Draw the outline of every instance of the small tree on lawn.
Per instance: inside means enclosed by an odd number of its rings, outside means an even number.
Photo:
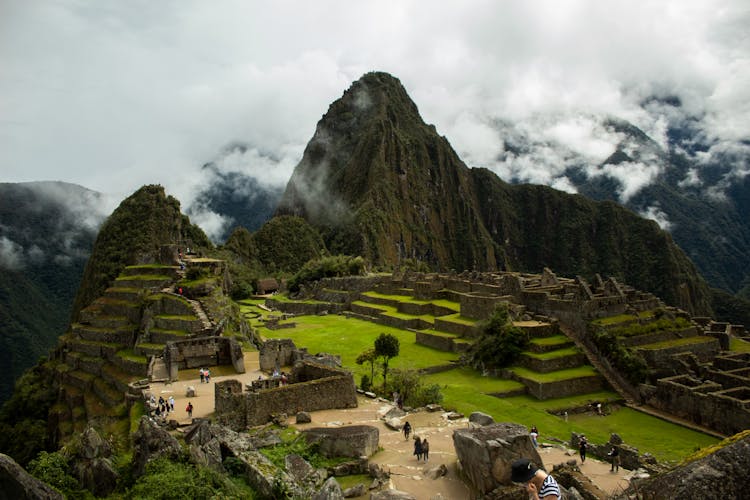
[[[385,333],[381,333],[375,341],[375,352],[376,356],[383,359],[383,373],[384,381],[383,385],[384,391],[387,387],[387,379],[388,365],[391,358],[398,356],[400,348],[400,344],[398,338],[391,334]]]
[[[374,381],[375,363],[378,357],[374,348],[371,348],[359,354],[356,360],[357,365],[361,365],[365,363],[369,363],[371,368],[371,375],[369,381],[371,383]],[[363,388],[364,390],[368,390],[368,388]]]

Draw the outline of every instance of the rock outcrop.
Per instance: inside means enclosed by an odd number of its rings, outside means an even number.
[[[89,427],[80,435],[79,446],[75,447],[77,452],[72,462],[72,470],[81,485],[98,497],[108,496],[116,488],[119,475],[111,459],[112,451],[110,444],[99,435],[93,428]]]
[[[178,457],[181,451],[178,441],[165,430],[161,428],[150,417],[142,416],[138,430],[133,435],[133,473],[135,477],[139,477],[144,474],[146,465],[148,462],[157,458],[165,457],[173,459]]]
[[[632,489],[638,492],[641,498],[657,498],[667,500],[672,499],[693,498],[710,499],[748,498],[747,478],[750,467],[750,429],[727,440],[725,444],[714,452],[680,466],[667,473],[633,484]]]
[[[0,453],[0,500],[63,500],[64,496],[45,483],[37,479],[27,472],[17,463],[10,457],[4,454]]]
[[[502,485],[510,485],[511,461],[520,458],[528,458],[536,464],[541,465],[542,461],[530,439],[528,429],[522,425],[510,423],[497,423],[471,429],[456,429],[453,434],[453,440],[458,460],[460,461],[462,472],[467,480],[474,489],[483,494],[487,493]]]

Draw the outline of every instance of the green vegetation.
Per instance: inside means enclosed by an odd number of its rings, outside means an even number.
[[[354,257],[343,255],[338,255],[334,256],[324,257],[306,262],[301,268],[289,281],[287,285],[291,293],[298,292],[301,286],[306,283],[319,280],[326,277],[347,276],[352,276],[363,275],[365,272],[365,260],[361,257]]]
[[[316,468],[333,466],[346,461],[346,458],[328,458],[319,453],[317,445],[308,443],[304,434],[297,433],[294,429],[289,429],[281,434],[282,443],[274,446],[261,448],[259,451],[275,465],[283,470],[285,467],[285,457],[291,454],[297,454],[309,462],[312,466]]]
[[[376,339],[374,343],[374,350],[376,356],[382,359],[383,379],[383,389],[387,390],[388,386],[387,379],[389,363],[391,359],[399,355],[400,345],[398,338],[392,334],[386,333],[381,333]]]
[[[181,462],[175,462],[165,458],[160,458],[149,462],[146,466],[146,473],[136,481],[127,494],[127,498],[143,498],[167,500],[182,500],[186,498],[201,499],[217,498],[238,499],[255,499],[255,493],[246,485],[230,480],[224,475],[209,469]]]
[[[626,326],[610,328],[607,330],[614,336],[624,338],[638,336],[660,331],[679,331],[684,330],[693,326],[687,319],[681,317],[673,318],[662,317],[645,323],[633,323]]]
[[[429,404],[440,404],[444,400],[439,385],[434,383],[429,385],[425,385],[423,376],[418,371],[409,369],[394,369],[392,372],[391,381],[388,390],[398,392],[403,401],[404,405],[414,407],[420,407]]]
[[[648,374],[648,367],[644,359],[632,350],[621,345],[617,340],[616,335],[605,329],[600,328],[591,332],[591,337],[594,343],[602,354],[607,357],[624,376],[632,383],[637,384],[646,381]]]
[[[496,308],[491,317],[482,327],[481,337],[469,348],[468,356],[471,363],[474,367],[500,368],[508,366],[527,348],[529,340],[527,334],[512,324],[507,305],[501,305]]]

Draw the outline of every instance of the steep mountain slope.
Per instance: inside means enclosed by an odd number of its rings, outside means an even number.
[[[599,203],[538,186],[508,185],[486,170],[468,168],[458,157],[446,139],[422,121],[417,109],[398,80],[385,73],[368,73],[355,83],[329,109],[320,122],[288,184],[276,214],[299,214],[321,230],[330,251],[364,255],[379,265],[396,265],[408,258],[422,261],[437,269],[507,269],[537,271],[547,265],[564,274],[609,273],[697,314],[710,311],[708,288],[684,254],[659,227],[612,203]]]
[[[99,225],[104,218],[102,200],[99,194],[76,185],[57,182],[36,182],[32,183],[0,183],[0,323],[3,328],[0,337],[0,366],[4,367],[6,376],[0,378],[0,403],[12,393],[14,380],[56,344],[57,338],[66,328],[72,302]]]
[[[79,311],[102,293],[127,265],[151,263],[162,245],[169,243],[183,247],[190,247],[196,249],[213,247],[201,229],[191,223],[187,217],[180,212],[180,203],[175,198],[166,195],[162,186],[149,185],[141,188],[122,202],[103,224],[95,242],[91,256],[86,265],[82,281],[74,302],[71,318],[75,320]]]

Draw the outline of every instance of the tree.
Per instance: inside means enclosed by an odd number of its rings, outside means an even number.
[[[508,311],[507,305],[499,305],[491,317],[484,326],[480,337],[471,347],[468,354],[474,366],[493,367],[498,368],[508,366],[527,348],[529,341],[527,335],[513,324]]]
[[[374,345],[375,347],[375,353],[377,357],[382,358],[383,362],[383,375],[384,379],[383,388],[387,388],[387,379],[388,365],[391,358],[398,356],[400,348],[400,344],[398,338],[391,334],[385,333],[381,333],[375,341]]]
[[[356,360],[357,365],[361,365],[365,363],[369,363],[371,368],[371,372],[370,381],[374,380],[375,364],[378,356],[376,353],[375,349],[371,348],[359,354]]]

